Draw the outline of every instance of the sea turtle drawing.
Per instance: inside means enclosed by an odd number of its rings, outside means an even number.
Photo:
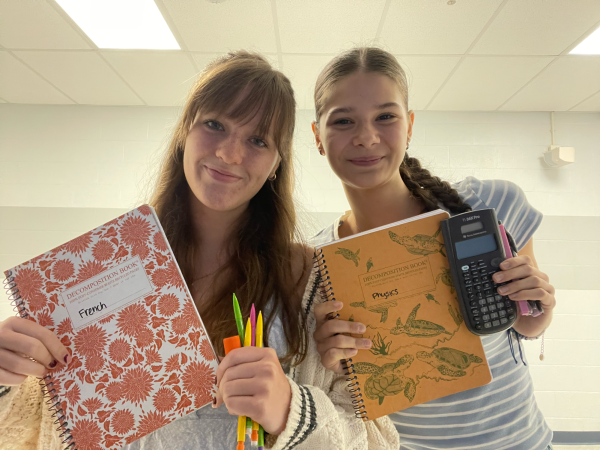
[[[389,235],[392,241],[404,246],[407,250],[411,254],[424,256],[440,252],[444,256],[446,256],[444,252],[444,244],[440,242],[436,239],[441,229],[440,227],[433,236],[419,234],[412,237],[408,236],[400,236],[389,230]]]
[[[360,251],[360,249],[358,249],[355,253],[348,249],[338,247],[338,251],[335,252],[335,254],[339,254],[343,256],[344,258],[353,262],[358,267],[360,259],[358,255]]]
[[[396,323],[396,327],[391,329],[391,334],[398,335],[404,333],[411,337],[430,337],[442,334],[452,334],[447,332],[443,326],[424,320],[417,320],[415,319],[417,312],[421,305],[422,304],[417,304],[413,309],[408,317],[404,326],[402,324],[401,319],[399,316]]]
[[[465,369],[469,367],[473,363],[481,363],[484,361],[480,357],[456,349],[445,347],[435,349],[430,353],[424,351],[420,351],[416,353],[417,358],[435,368],[443,375],[455,377],[462,377],[466,375]]]
[[[370,270],[374,265],[372,261],[372,257],[370,257],[367,262],[366,264],[367,272],[371,271]]]
[[[371,312],[377,313],[381,314],[380,322],[383,323],[387,321],[388,315],[388,311],[390,307],[396,307],[398,302],[391,300],[384,303],[374,306],[367,308],[365,301],[360,302],[356,302],[350,303],[350,306],[360,308],[364,308]]]
[[[404,376],[404,370],[408,368],[414,360],[414,356],[410,355],[405,355],[393,363],[387,363],[380,366],[366,362],[360,362],[354,363],[354,373],[361,374],[370,374],[364,385],[364,391],[367,397],[372,400],[379,400],[379,404],[382,404],[386,396],[392,396],[403,392],[406,398],[412,402],[416,392],[416,382],[412,379]]]
[[[436,280],[436,284],[441,280],[443,284],[450,287],[451,289],[451,294],[454,294],[455,290],[450,270],[446,268],[442,268],[442,272],[437,275]]]

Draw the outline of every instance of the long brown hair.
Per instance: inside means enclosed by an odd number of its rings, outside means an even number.
[[[294,241],[299,237],[292,195],[293,188],[292,143],[295,121],[295,100],[291,83],[283,74],[273,69],[267,60],[258,54],[245,51],[237,51],[213,61],[199,77],[191,90],[164,157],[151,201],[156,211],[188,285],[193,281],[196,256],[201,250],[201,243],[195,241],[189,204],[191,191],[184,174],[183,159],[186,137],[197,113],[201,111],[224,115],[236,121],[250,120],[257,114],[261,115],[257,132],[261,135],[271,135],[281,158],[275,180],[268,180],[252,200],[229,240],[229,259],[219,270],[215,278],[216,294],[197,306],[215,349],[223,355],[223,338],[237,334],[232,307],[232,292],[236,293],[244,316],[248,317],[252,303],[266,314],[265,337],[268,345],[268,331],[277,315],[281,316],[289,353],[282,360],[289,361],[293,355],[304,356],[306,339],[300,312],[300,300],[296,293],[301,277],[294,280],[292,268]],[[240,106],[234,111],[229,110],[237,101]]]
[[[344,77],[360,71],[367,73],[372,72],[379,73],[387,76],[397,83],[403,98],[405,110],[409,112],[408,103],[408,85],[405,73],[401,66],[394,56],[384,50],[374,47],[358,47],[342,53],[329,62],[320,74],[316,82],[314,98],[316,113],[316,122],[318,123],[333,86]],[[447,181],[443,181],[438,177],[433,175],[426,169],[422,167],[420,162],[417,158],[411,157],[406,153],[399,170],[403,181],[410,191],[412,196],[420,200],[424,205],[426,210],[430,211],[438,208],[438,202],[442,202],[452,213],[459,213],[471,210],[469,205],[463,202],[458,194]]]

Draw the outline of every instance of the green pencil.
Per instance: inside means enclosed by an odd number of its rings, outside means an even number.
[[[242,316],[240,308],[239,303],[234,292],[233,295],[233,302],[234,314],[237,328],[240,340],[243,346],[244,340],[244,328]]]

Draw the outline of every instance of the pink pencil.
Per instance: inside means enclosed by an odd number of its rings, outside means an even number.
[[[252,327],[251,338],[251,346],[255,346],[255,340],[256,320],[256,316],[254,304],[252,304],[250,315],[251,327]]]

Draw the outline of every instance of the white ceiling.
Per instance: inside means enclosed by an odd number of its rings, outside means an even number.
[[[317,75],[333,55],[354,45],[379,45],[395,54],[404,66],[410,81],[410,107],[417,110],[548,111],[600,111],[600,56],[574,56],[567,53],[600,25],[600,0],[458,0],[451,6],[444,0],[225,0],[155,0],[182,50],[173,51],[99,50],[53,0],[0,0],[0,103],[124,105],[180,105],[198,72],[214,57],[228,50],[243,48],[262,52],[293,81],[300,109],[312,109],[312,92]]]

